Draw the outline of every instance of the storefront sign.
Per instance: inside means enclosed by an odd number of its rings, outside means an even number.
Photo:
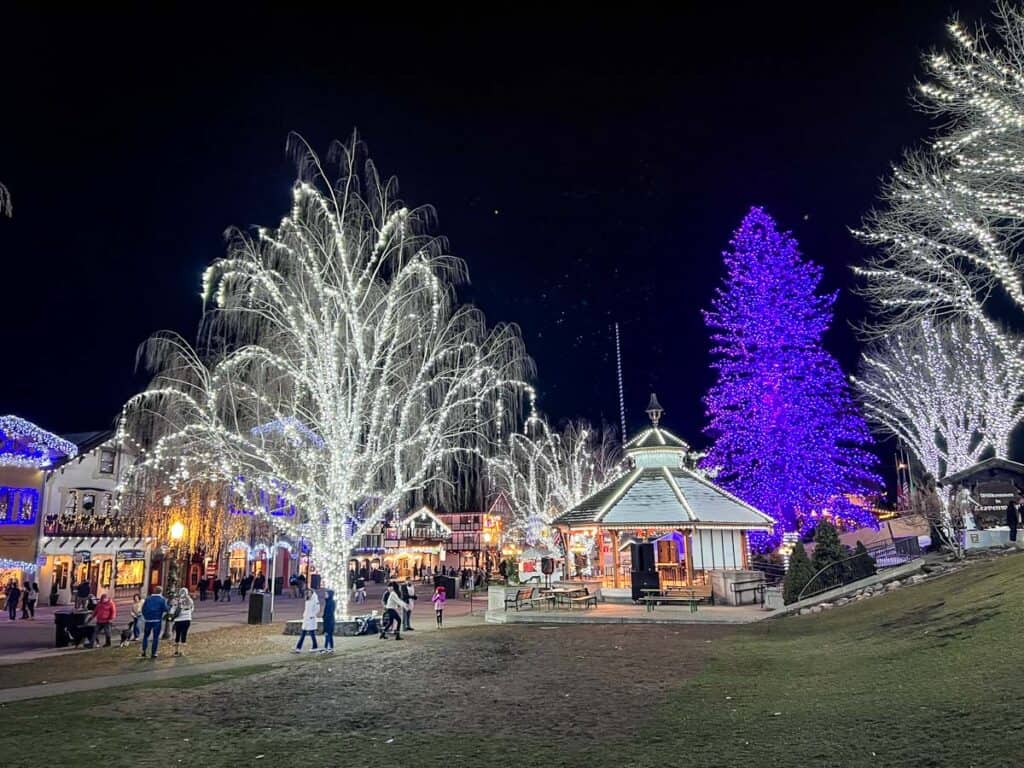
[[[143,550],[133,549],[128,550],[119,550],[117,553],[117,558],[123,560],[145,560],[145,553]]]
[[[91,560],[91,552],[87,550],[81,550],[73,552],[73,557],[75,564],[80,564],[89,563]]]

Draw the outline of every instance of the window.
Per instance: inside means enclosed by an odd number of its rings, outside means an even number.
[[[104,448],[100,450],[99,469],[100,474],[113,475],[115,466],[116,450]]]

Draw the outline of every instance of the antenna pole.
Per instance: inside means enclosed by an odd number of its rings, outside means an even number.
[[[624,444],[627,438],[626,431],[626,422],[624,400],[624,394],[621,351],[619,325],[617,321],[614,324],[618,390],[620,410],[620,421],[621,429],[620,440]]]

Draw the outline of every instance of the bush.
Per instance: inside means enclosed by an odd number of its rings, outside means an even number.
[[[810,580],[816,571],[807,555],[803,543],[797,541],[789,558],[789,565],[783,585],[783,594],[784,602],[788,604],[796,601],[800,592]]]
[[[877,566],[875,561],[861,541],[858,541],[853,553],[856,557],[851,562],[851,569],[850,580],[857,580],[875,575],[877,572]]]

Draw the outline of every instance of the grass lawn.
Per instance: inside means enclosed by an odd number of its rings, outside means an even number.
[[[688,768],[746,766],[947,766],[989,768],[1024,765],[1024,582],[1024,555],[975,564],[958,573],[826,613],[733,628],[698,626],[506,626],[467,628],[360,646],[332,657],[311,657],[291,664],[167,682],[159,685],[11,704],[3,708],[5,766],[68,765],[341,766],[386,763],[405,766],[684,766]]]

